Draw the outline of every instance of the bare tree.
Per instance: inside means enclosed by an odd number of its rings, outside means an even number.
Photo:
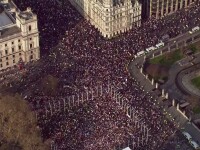
[[[39,129],[37,127],[35,115],[30,109],[27,102],[24,100],[18,95],[12,96],[7,96],[9,95],[0,97],[0,130],[5,141],[9,143],[15,143],[13,144],[20,143],[16,146],[21,146],[23,150],[44,150],[49,148],[42,142],[42,140]]]

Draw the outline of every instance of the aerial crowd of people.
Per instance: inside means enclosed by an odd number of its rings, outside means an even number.
[[[27,1],[15,0],[21,10],[31,7],[38,17],[38,22],[40,34],[41,48],[42,58],[35,64],[27,64],[25,67],[26,73],[19,79],[10,83],[11,89],[22,94],[29,101],[32,108],[37,113],[38,123],[42,133],[44,140],[51,139],[58,149],[85,150],[105,150],[121,148],[128,146],[137,150],[143,149],[153,150],[159,148],[164,142],[175,130],[174,125],[170,122],[166,121],[164,116],[161,112],[161,108],[156,106],[156,98],[149,93],[146,93],[137,81],[133,78],[131,78],[127,69],[127,65],[136,53],[158,43],[163,35],[167,34],[172,38],[189,30],[200,23],[200,9],[199,5],[194,5],[189,8],[180,10],[177,13],[158,20],[151,18],[141,25],[141,27],[134,28],[128,32],[121,35],[110,40],[104,39],[94,27],[77,12],[67,0],[62,4],[56,1],[46,0],[40,1],[25,0]],[[58,111],[55,109],[53,115],[46,115],[46,106],[53,101],[58,105],[58,102],[66,98],[71,95],[76,95],[88,89],[94,88],[99,85],[107,86],[108,82],[114,84],[120,94],[128,100],[128,104],[138,110],[140,117],[150,129],[150,137],[147,143],[143,144],[133,144],[130,140],[134,141],[135,137],[142,136],[137,132],[138,128],[132,125],[131,119],[125,114],[112,98],[107,95],[96,97],[95,100],[83,102],[77,106],[68,107],[66,111]],[[50,74],[59,79],[59,83],[56,96],[46,95],[40,87],[38,86],[42,78]],[[1,83],[7,82],[5,75]]]

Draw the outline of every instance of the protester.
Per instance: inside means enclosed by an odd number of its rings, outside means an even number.
[[[174,14],[158,20],[150,19],[139,27],[110,40],[104,39],[95,28],[76,11],[67,0],[61,5],[55,1],[44,0],[39,2],[38,1],[26,0],[22,4],[20,0],[15,0],[22,10],[30,6],[38,16],[41,46],[41,51],[45,53],[49,52],[48,56],[44,55],[40,60],[38,65],[29,64],[25,66],[26,73],[22,79],[20,73],[15,77],[19,79],[9,83],[8,80],[13,78],[16,74],[7,75],[2,78],[2,84],[10,84],[19,92],[26,97],[33,109],[38,115],[38,124],[41,129],[44,140],[48,139],[52,139],[58,147],[58,149],[84,150],[108,150],[117,147],[126,143],[131,138],[126,136],[130,132],[132,138],[141,136],[137,128],[133,127],[130,120],[125,113],[121,112],[119,107],[112,98],[106,97],[99,97],[94,100],[83,103],[80,106],[68,108],[67,112],[56,112],[53,116],[49,115],[45,115],[47,105],[53,101],[58,104],[62,99],[68,96],[83,92],[88,88],[91,89],[98,85],[106,85],[110,83],[114,84],[121,94],[129,100],[128,103],[133,107],[137,109],[141,119],[147,124],[150,129],[150,137],[147,144],[134,147],[136,149],[141,149],[154,150],[159,148],[170,134],[174,132],[174,126],[166,121],[164,116],[161,113],[161,108],[155,107],[155,98],[149,93],[145,93],[143,89],[135,79],[130,78],[127,69],[127,65],[134,54],[158,43],[162,36],[168,34],[171,38],[176,36],[189,30],[200,23],[200,9],[199,4],[187,9],[183,9]],[[50,74],[58,78],[60,83],[55,98],[45,94],[38,86],[38,81],[48,74]],[[121,129],[123,125],[124,129]]]

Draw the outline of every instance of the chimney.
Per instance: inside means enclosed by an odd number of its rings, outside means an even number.
[[[31,12],[31,8],[29,7],[27,7],[27,12]]]

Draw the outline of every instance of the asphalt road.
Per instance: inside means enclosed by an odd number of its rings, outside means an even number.
[[[194,65],[190,63],[184,63],[187,65],[182,66],[178,63],[180,62],[177,62],[173,65],[172,66],[169,71],[169,77],[167,82],[163,85],[160,87],[166,89],[166,92],[167,90],[169,94],[171,99],[177,99],[175,100],[182,102],[180,101],[185,101],[188,97],[189,96],[193,94],[191,93],[183,87],[182,83],[181,82],[183,81],[178,81],[177,75],[183,70],[188,69],[186,68],[190,68],[192,69]],[[198,57],[192,61],[196,63],[194,64],[200,63],[200,53],[199,53],[194,56]],[[188,59],[184,60],[187,61],[187,60]]]
[[[169,93],[170,98],[173,98],[178,100],[182,100],[186,98],[187,97],[187,93],[183,94],[183,91],[179,90],[175,83],[176,83],[176,76],[178,73],[179,72],[185,68],[190,66],[191,65],[190,63],[186,63],[186,65],[182,66],[178,63],[175,63],[171,68],[169,72],[169,78],[167,82],[159,87],[166,89]],[[142,67],[145,61],[145,56],[141,56],[134,59],[129,63],[128,68],[131,75],[134,78],[143,86],[146,91],[150,91],[155,88],[155,85],[153,86],[150,81],[146,79],[144,75],[140,73],[140,67]],[[176,44],[179,46],[183,47],[185,46],[183,41],[185,40],[190,42],[193,36],[195,40],[200,40],[200,39],[196,39],[200,37],[200,32],[197,32],[191,35],[188,31],[187,33],[180,35],[175,38],[169,40],[167,44],[165,44],[165,46],[157,50],[149,52],[146,56],[148,58],[152,57],[153,52],[155,55],[160,55],[160,51],[162,50],[166,52],[168,49],[168,47],[174,48],[174,50],[177,49]],[[196,62],[199,60],[200,62],[200,59],[197,59],[196,58]],[[200,54],[198,54],[198,57],[200,57]]]

